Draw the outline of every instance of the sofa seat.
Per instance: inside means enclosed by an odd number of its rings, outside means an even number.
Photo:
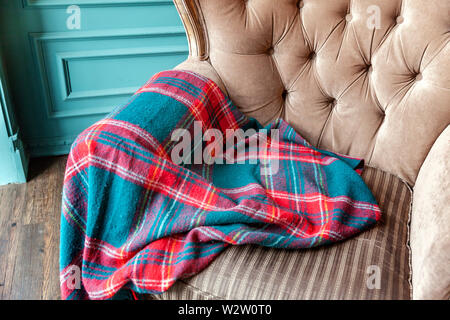
[[[363,174],[363,178],[374,194],[383,212],[382,222],[374,228],[346,241],[331,246],[305,250],[289,250],[273,249],[257,246],[232,246],[223,253],[207,268],[199,274],[191,278],[179,281],[164,294],[150,297],[158,299],[411,299],[410,270],[410,255],[408,241],[408,229],[412,198],[411,190],[407,184],[395,176],[378,169],[366,167]]]

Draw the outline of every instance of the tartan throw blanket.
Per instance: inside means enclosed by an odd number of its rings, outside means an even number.
[[[60,248],[60,280],[63,299],[107,299],[120,297],[125,291],[129,294],[158,294],[167,290],[179,279],[195,275],[203,269],[229,245],[254,244],[277,248],[304,249],[337,242],[357,234],[375,224],[381,218],[381,212],[371,192],[360,177],[363,166],[362,160],[320,150],[311,145],[283,120],[278,120],[264,127],[238,110],[214,82],[197,74],[185,71],[164,71],[154,76],[124,105],[80,134],[73,144],[68,158],[63,191]],[[225,133],[240,130],[252,133],[237,141]],[[214,138],[199,140],[198,135],[205,135],[209,128],[216,134]],[[208,156],[198,163],[199,148]],[[251,142],[257,140],[260,147],[256,152]],[[183,160],[179,163],[172,159],[178,153]],[[190,140],[179,132],[188,133],[195,136]],[[223,147],[231,138],[230,147]]]

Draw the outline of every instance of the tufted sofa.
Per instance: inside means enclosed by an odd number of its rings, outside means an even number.
[[[265,124],[278,117],[284,118],[311,143],[321,148],[365,159],[366,168],[363,176],[383,209],[383,220],[377,227],[343,243],[319,249],[289,251],[250,246],[231,247],[199,275],[180,281],[167,292],[155,298],[177,299],[450,299],[450,136],[450,2],[446,0],[215,0],[174,0],[189,37],[190,57],[176,68],[194,71],[213,79],[243,112]]]

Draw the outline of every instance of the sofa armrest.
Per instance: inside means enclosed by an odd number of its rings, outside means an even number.
[[[412,259],[412,273],[413,299],[450,299],[450,293],[450,124],[442,133],[436,141],[430,151],[419,172],[414,189],[411,221],[410,240]]]
[[[226,88],[222,80],[216,71],[213,67],[208,60],[200,60],[199,58],[190,56],[189,58],[174,68],[176,70],[182,70],[195,72],[208,78],[215,82],[226,95],[228,95]]]

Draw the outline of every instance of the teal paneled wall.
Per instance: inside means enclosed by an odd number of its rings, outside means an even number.
[[[85,128],[102,117],[116,106],[125,102],[139,86],[146,82],[150,76],[159,71],[172,68],[188,56],[188,45],[181,21],[171,0],[0,0],[0,35],[9,78],[10,91],[24,142],[32,156],[54,155],[67,153],[74,138]],[[80,29],[69,29],[66,24],[74,12],[67,12],[69,5],[77,5],[80,9]]]

